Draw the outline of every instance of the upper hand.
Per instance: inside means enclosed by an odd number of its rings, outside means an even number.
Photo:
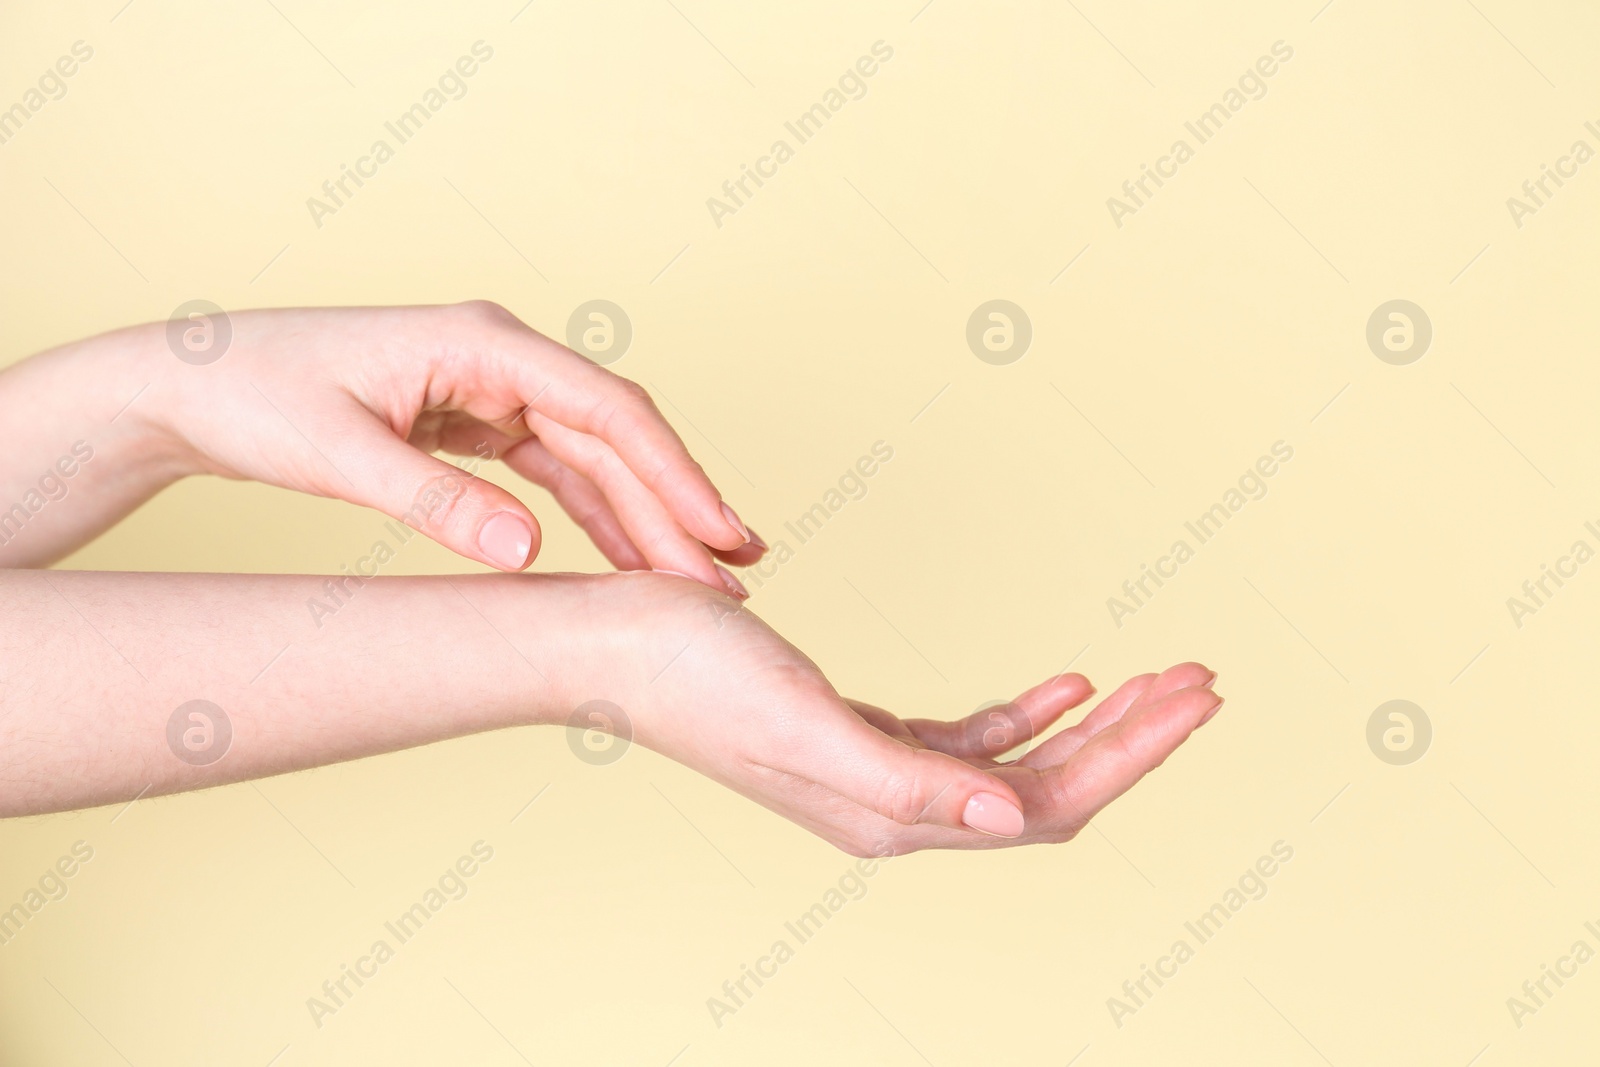
[[[510,493],[430,454],[435,451],[497,459],[548,490],[618,569],[669,569],[740,597],[744,591],[715,560],[748,566],[766,547],[754,540],[642,388],[532,330],[496,304],[475,302],[445,307],[256,310],[232,313],[232,343],[219,360],[199,367],[158,356],[162,371],[136,410],[156,421],[196,471],[250,479],[369,506],[407,523],[461,555],[509,572],[530,564],[540,548],[540,525],[526,506]]]

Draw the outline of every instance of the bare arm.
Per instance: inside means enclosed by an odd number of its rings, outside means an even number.
[[[0,454],[0,567],[28,567],[49,564],[91,540],[186,472],[178,452],[146,418],[150,408],[140,408],[158,364],[131,354],[143,349],[147,326],[61,347],[24,361],[0,373],[0,425],[5,428],[5,449]]]
[[[839,696],[814,664],[731,597],[685,578],[663,574],[379,578],[333,590],[319,577],[12,571],[0,577],[0,815],[40,813],[208,786],[340,761],[514,724],[564,722],[576,710],[604,700],[602,723],[733,788],[855,854],[879,856],[931,847],[976,848],[1016,842],[1069,840],[1101,809],[1159,764],[1218,709],[1211,671],[1193,662],[1131,679],[1078,723],[1006,764],[1005,753],[1030,742],[1094,691],[1080,674],[1055,675],[1011,703],[955,722],[898,716]],[[331,617],[307,605],[343,601]]]
[[[624,573],[599,576],[501,574],[423,579],[0,571],[0,816],[63,810],[281,773],[521,723],[558,722],[598,700],[611,710],[601,719],[857,854],[1071,839],[1091,816],[1163,760],[1219,707],[1210,670],[1192,662],[1128,681],[1073,727],[1003,763],[1094,691],[1080,674],[1059,675],[967,720],[907,718],[840,697],[813,663],[740,605],[748,593],[718,561],[748,565],[763,553],[641,389],[537,334],[492,304],[441,308],[283,310],[238,313],[228,325],[229,347],[208,360],[180,359],[161,324],[120,331],[38,356],[0,375],[0,420],[9,437],[0,459],[0,567],[40,566],[92,538],[171,481],[195,472],[253,479],[377,508],[475,560],[516,573],[538,552],[538,523],[518,498],[431,455],[491,453],[550,491]]]
[[[0,815],[39,813],[168,793],[315,766],[517,723],[547,721],[568,701],[568,687],[589,671],[580,659],[586,580],[551,576],[475,576],[346,580],[342,587],[315,576],[164,574],[11,571],[0,580]],[[337,608],[313,617],[308,601]]]

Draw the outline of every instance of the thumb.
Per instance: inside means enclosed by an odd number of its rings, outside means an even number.
[[[459,554],[504,571],[520,571],[537,555],[541,542],[540,525],[526,506],[508,491],[475,476],[472,461],[462,468],[429,455],[395,436],[389,428],[375,420],[354,430],[342,440],[339,468],[350,473],[339,495],[354,503],[375,508]]]
[[[812,772],[817,781],[900,825],[935,825],[1009,838],[1019,837],[1025,827],[1021,801],[1013,788],[999,778],[947,754],[929,749],[909,746],[856,719],[860,729],[853,729],[849,751],[828,753],[820,770]]]

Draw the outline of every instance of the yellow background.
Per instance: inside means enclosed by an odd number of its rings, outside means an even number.
[[[850,860],[762,809],[641,748],[602,768],[575,759],[560,729],[522,729],[223,790],[0,825],[0,908],[12,904],[79,838],[96,856],[0,955],[0,1060],[7,1064],[863,1063],[1549,1064],[1593,1054],[1600,962],[1588,965],[1518,1029],[1505,1002],[1600,919],[1593,673],[1600,567],[1587,567],[1518,630],[1505,601],[1600,519],[1594,305],[1600,163],[1589,164],[1519,230],[1505,202],[1600,119],[1599,15],[1587,4],[1449,0],[1180,5],[903,3],[758,6],[714,0],[425,4],[96,2],[9,4],[0,12],[0,107],[82,39],[96,54],[0,153],[0,302],[5,360],[207,298],[225,307],[496,299],[557,338],[580,302],[605,297],[627,309],[636,339],[615,370],[645,383],[743,515],[772,541],[878,439],[896,456],[751,603],[850,693],[908,713],[958,716],[1073,663],[1102,686],[1189,657],[1213,665],[1229,704],[1187,746],[1067,847],[895,859],[722,1028],[705,1003],[839,879]],[[264,488],[197,480],[174,487],[66,567],[334,572],[382,534],[379,515]],[[480,838],[495,859],[337,1015],[316,1028],[305,1003]],[[481,38],[495,57],[347,206],[317,229],[304,203]],[[1105,602],[1280,439],[1295,457],[1138,615],[1115,627]],[[895,58],[736,215],[715,226],[704,203],[881,38]],[[1105,204],[1280,39],[1294,58],[1121,229]],[[1106,1004],[1280,839],[1295,858],[1136,1014],[1115,1025]],[[1380,363],[1364,341],[1372,309],[1395,297],[1418,302],[1435,327],[1431,351],[1409,367]],[[967,315],[993,297],[1024,307],[1035,337],[1021,361],[993,367],[966,348]],[[1368,715],[1397,697],[1426,709],[1435,737],[1420,762],[1390,767],[1367,748]],[[601,558],[531,489],[548,536],[539,569],[594,569]],[[419,539],[388,573],[442,573],[468,566]]]

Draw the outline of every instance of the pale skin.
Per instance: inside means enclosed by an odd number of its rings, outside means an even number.
[[[233,313],[231,346],[215,363],[194,366],[173,356],[164,323],[131,328],[45,352],[0,374],[0,423],[9,429],[0,467],[0,509],[24,502],[25,522],[0,511],[0,697],[0,816],[73,809],[272,775],[520,724],[565,722],[578,706],[601,699],[624,710],[633,740],[702,772],[857,856],[1065,841],[1176,749],[1221,706],[1211,670],[1190,662],[1128,680],[1068,729],[1034,740],[1095,693],[1081,674],[1052,676],[1005,706],[955,721],[904,717],[839,696],[816,665],[754,615],[731,568],[756,562],[766,547],[744,526],[642,390],[529,329],[494,304],[423,308],[278,310]],[[87,542],[179,478],[205,473],[260,481],[375,508],[501,573],[346,581],[339,613],[317,621],[304,605],[324,593],[325,576],[109,573],[37,570]],[[493,455],[550,492],[622,574],[521,574],[539,550],[538,521],[515,495],[429,454]],[[178,706],[199,698],[223,708],[233,735],[223,758],[197,766],[169,748],[168,723]],[[93,458],[58,465],[81,440]]]

